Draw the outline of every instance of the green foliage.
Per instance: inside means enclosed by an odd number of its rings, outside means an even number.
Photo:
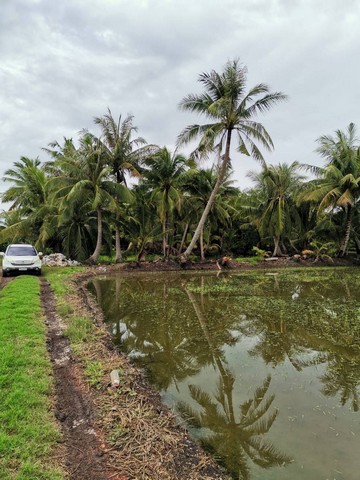
[[[237,151],[245,155],[250,156],[264,164],[264,158],[258,147],[258,143],[268,151],[274,147],[270,136],[262,124],[254,120],[255,115],[269,110],[275,104],[286,99],[285,95],[280,92],[271,93],[268,86],[264,84],[257,85],[246,92],[247,69],[236,60],[226,62],[223,72],[219,73],[213,70],[209,73],[202,73],[198,78],[204,89],[202,94],[190,94],[181,101],[180,106],[183,110],[202,115],[207,119],[207,123],[203,125],[191,125],[185,128],[178,136],[178,146],[190,143],[199,137],[199,144],[192,155],[194,159],[207,158],[210,153],[216,153],[221,160],[218,164],[217,179],[190,243],[183,255],[185,259],[190,255],[198,239],[202,237],[206,221],[219,189],[224,181],[230,165],[230,153],[232,137],[236,137],[237,145]]]
[[[273,256],[281,255],[283,253],[280,247],[280,241],[291,238],[294,229],[298,229],[301,221],[296,205],[295,200],[296,194],[300,186],[300,182],[302,178],[297,172],[298,164],[294,161],[291,165],[281,164],[277,165],[265,166],[260,173],[249,172],[248,176],[255,182],[255,190],[248,195],[247,207],[243,207],[244,211],[248,216],[250,222],[256,225],[262,239],[270,239],[274,244]]]
[[[132,204],[128,206],[126,219],[123,217],[120,221],[126,237],[129,242],[128,250],[131,252],[135,251],[136,257],[138,261],[144,258],[148,249],[153,248],[154,244],[161,239],[162,233],[161,225],[156,222],[156,209],[150,201],[149,195],[146,191],[143,186],[138,186],[134,191],[134,200]]]
[[[110,435],[110,441],[112,445],[117,446],[121,446],[122,441],[123,437],[129,434],[129,429],[125,428],[120,425],[114,425],[113,429]]]
[[[87,317],[80,317],[75,315],[71,315],[72,311],[68,311],[66,316],[69,318],[68,326],[65,333],[69,338],[74,345],[76,345],[86,341],[93,332],[93,325],[91,320]],[[59,301],[60,305],[62,305],[62,301]]]
[[[87,378],[91,386],[94,386],[99,389],[101,380],[105,373],[104,367],[100,361],[93,361],[87,363],[84,371]]]
[[[335,242],[339,256],[356,251],[360,256],[360,147],[354,123],[350,123],[345,131],[337,130],[333,136],[323,135],[317,139],[318,152],[324,160],[324,166],[289,164],[267,165],[259,147],[272,151],[273,144],[269,134],[254,115],[268,110],[286,98],[281,92],[270,93],[268,85],[260,84],[246,91],[247,69],[236,60],[226,62],[222,72],[202,73],[198,78],[205,92],[186,96],[180,103],[180,109],[201,114],[206,120],[205,124],[188,125],[178,136],[178,146],[184,145],[198,138],[199,143],[188,159],[177,150],[173,155],[167,148],[148,144],[137,132],[132,114],[115,119],[109,108],[105,115],[93,119],[101,131],[100,136],[83,129],[76,140],[65,138],[61,144],[54,140],[44,151],[51,157],[48,163],[22,156],[2,177],[9,187],[1,195],[2,201],[10,203],[10,211],[0,213],[0,245],[4,249],[8,243],[20,242],[33,243],[43,252],[62,252],[68,257],[92,263],[122,261],[122,249],[139,259],[148,258],[148,254],[170,258],[182,255],[188,258],[194,249],[197,260],[213,255],[250,256],[254,245],[265,250],[273,249],[273,255],[292,253],[310,248],[310,242]],[[232,163],[236,157],[230,159],[230,148],[236,141],[237,152],[259,160],[263,168],[260,173],[248,173],[255,183],[254,188],[242,192],[232,185]],[[211,168],[197,168],[194,162],[210,156],[217,157]],[[299,166],[308,169],[316,178],[306,183],[298,171]],[[128,186],[128,177],[139,179],[132,186]]]
[[[311,252],[312,250],[314,257],[315,255],[315,262],[319,260],[332,260],[332,257],[335,256],[337,249],[336,245],[332,242],[330,242],[322,243],[318,241],[314,241],[310,242]]]
[[[262,260],[263,260],[269,256],[268,252],[265,252],[267,251],[261,249],[256,246],[255,245],[252,249],[253,253]]]
[[[246,264],[257,265],[258,263],[262,261],[262,260],[260,257],[256,256],[254,257],[239,257],[235,258],[235,261],[242,264]]]
[[[339,249],[339,255],[342,256],[347,252],[348,244],[353,227],[354,216],[359,207],[360,189],[360,151],[359,140],[356,136],[356,128],[354,124],[350,123],[345,132],[337,130],[334,137],[326,135],[321,136],[317,140],[319,146],[317,151],[326,161],[325,167],[315,167],[308,165],[304,166],[318,177],[315,180],[311,181],[300,197],[301,199],[315,204],[319,216],[335,214],[340,210],[343,214],[342,237]]]

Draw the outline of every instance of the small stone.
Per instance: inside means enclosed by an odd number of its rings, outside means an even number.
[[[59,413],[57,416],[57,417],[60,422],[64,422],[66,420],[67,416],[66,414],[62,412],[63,413]]]

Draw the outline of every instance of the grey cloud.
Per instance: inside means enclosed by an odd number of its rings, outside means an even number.
[[[359,112],[356,100],[359,71],[357,60],[360,36],[358,28],[360,5],[354,0],[330,0],[325,3],[306,0],[210,0],[135,0],[79,0],[56,2],[45,0],[6,0],[1,3],[0,29],[0,174],[22,155],[45,158],[41,150],[49,142],[67,136],[75,137],[82,128],[94,129],[93,117],[103,115],[109,106],[114,115],[133,113],[141,135],[149,141],[173,147],[178,133],[186,125],[198,119],[178,110],[177,106],[183,95],[200,90],[197,80],[199,72],[220,69],[229,58],[239,57],[249,67],[248,87],[260,82],[267,82],[273,91],[282,90],[290,96],[289,101],[260,118],[272,135],[277,150],[267,158],[270,162],[321,161],[313,152],[316,138],[323,133],[331,133],[338,128],[345,128],[351,120],[359,125]],[[246,185],[245,172],[257,165],[251,160],[234,155],[235,174],[241,186]]]

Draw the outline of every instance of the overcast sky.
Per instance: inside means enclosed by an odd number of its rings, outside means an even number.
[[[173,149],[179,132],[187,125],[201,120],[178,110],[178,104],[185,95],[202,91],[197,76],[213,69],[221,71],[227,60],[237,58],[248,67],[248,88],[260,82],[268,83],[272,91],[282,91],[289,96],[288,102],[274,107],[272,111],[258,117],[268,130],[275,144],[275,152],[265,158],[270,163],[290,162],[295,161],[321,164],[321,159],[314,153],[316,138],[323,134],[331,134],[353,122],[360,128],[359,82],[360,74],[360,2],[355,0],[62,0],[0,0],[0,176],[22,156],[47,160],[47,156],[42,150],[49,142],[67,137],[77,138],[78,132],[85,127],[98,133],[92,117],[104,115],[109,106],[114,116],[132,114],[139,133],[149,142]],[[239,186],[244,188],[250,185],[246,172],[257,167],[255,160],[239,155],[233,155],[234,176]],[[1,181],[0,192],[9,186]]]

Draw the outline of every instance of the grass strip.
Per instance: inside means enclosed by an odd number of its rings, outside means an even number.
[[[0,479],[5,480],[60,480],[64,478],[60,468],[49,463],[55,446],[60,437],[52,412],[52,392],[51,365],[46,348],[45,327],[40,304],[40,287],[38,278],[31,276],[21,276],[6,285],[0,293]]]
[[[65,333],[70,340],[74,352],[77,353],[78,347],[88,340],[90,340],[94,330],[94,325],[92,320],[87,316],[77,315],[69,298],[73,293],[73,284],[69,283],[71,279],[73,279],[75,274],[83,271],[83,267],[66,267],[46,268],[45,266],[44,273],[49,282],[56,298],[57,310],[61,317],[66,320],[66,329]]]

